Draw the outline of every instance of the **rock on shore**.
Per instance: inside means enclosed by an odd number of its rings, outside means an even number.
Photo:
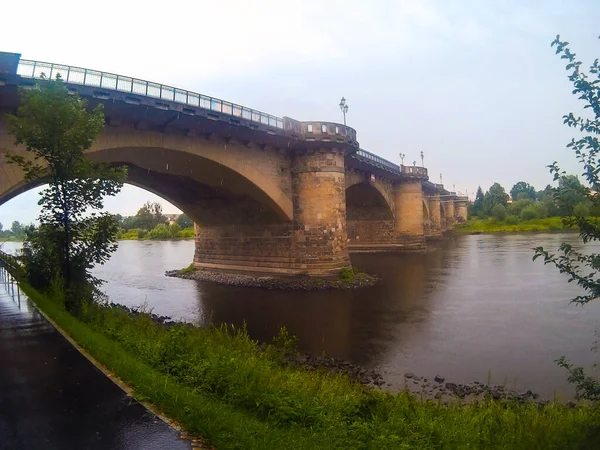
[[[378,279],[376,276],[364,274],[355,274],[351,280],[332,279],[305,277],[298,277],[280,278],[227,273],[204,270],[184,271],[173,270],[164,272],[166,276],[205,281],[234,286],[258,288],[273,290],[301,290],[306,291],[336,289],[354,289],[371,286],[377,283]]]

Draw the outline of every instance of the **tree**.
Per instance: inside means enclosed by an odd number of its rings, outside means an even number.
[[[493,206],[490,215],[500,221],[503,221],[506,217],[506,208],[502,205],[498,203]]]
[[[483,213],[484,203],[484,194],[481,187],[479,185],[476,193],[476,197],[472,207],[472,211],[473,215],[480,215]]]
[[[157,202],[152,203],[147,201],[138,211],[131,222],[134,226],[131,228],[139,228],[149,230],[153,229],[160,224],[168,225],[168,219],[162,212],[162,206]]]
[[[589,117],[583,117],[570,113],[563,117],[565,125],[577,130],[578,139],[572,139],[567,147],[573,150],[576,158],[583,169],[582,176],[596,193],[600,190],[600,165],[598,159],[600,152],[600,65],[598,58],[591,66],[588,74],[581,70],[582,63],[576,59],[576,55],[570,51],[568,42],[562,41],[558,35],[551,44],[567,63],[566,68],[569,73],[568,77],[574,87],[573,93],[584,103],[584,109],[589,110]],[[542,247],[536,247],[533,259],[541,257],[545,264],[554,264],[560,273],[567,274],[569,283],[574,281],[582,288],[584,293],[571,299],[573,303],[584,305],[600,296],[600,254],[589,251],[580,252],[568,243],[562,243],[556,253],[551,253]],[[582,185],[576,177],[569,175],[555,162],[549,166],[550,172],[559,185],[554,193],[563,214],[568,213],[563,219],[565,223],[578,226],[580,231],[579,238],[585,243],[600,240],[600,222],[598,218],[586,216],[576,201],[582,198],[594,209],[600,207],[600,198],[588,188]],[[600,380],[585,373],[583,368],[575,366],[564,357],[558,360],[559,365],[567,370],[569,375],[568,381],[575,384],[577,396],[594,400],[600,400]]]
[[[536,192],[533,186],[523,181],[519,181],[512,187],[510,191],[510,195],[513,201],[519,199],[528,198],[535,201],[536,196]]]
[[[65,304],[68,310],[76,312],[83,298],[88,298],[90,292],[97,293],[101,281],[91,275],[90,270],[94,265],[104,263],[116,248],[116,235],[118,228],[113,216],[102,212],[104,196],[111,196],[119,192],[126,177],[126,170],[86,159],[84,154],[104,127],[104,118],[101,104],[91,112],[86,111],[87,103],[77,95],[72,95],[58,76],[57,81],[43,80],[33,89],[20,91],[21,105],[15,115],[9,115],[9,129],[17,144],[25,144],[28,157],[18,154],[8,153],[9,162],[16,164],[24,171],[25,180],[31,183],[43,179],[49,185],[42,193],[38,203],[41,207],[39,229],[28,232],[24,263],[32,262],[41,255],[43,245],[56,262],[52,282],[61,284],[65,297]]]
[[[19,239],[24,237],[24,228],[22,224],[18,221],[13,221],[11,227],[11,231],[14,237]]]
[[[3,230],[3,226],[1,222],[0,225],[0,234]]]
[[[182,228],[180,229],[191,228],[194,226],[194,222],[185,214],[180,214],[176,220],[176,223]]]
[[[506,208],[508,200],[508,196],[503,187],[499,183],[495,182],[486,193],[484,197],[484,212],[491,216],[493,207],[498,204]]]

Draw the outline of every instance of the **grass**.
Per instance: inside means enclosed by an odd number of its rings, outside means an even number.
[[[473,219],[461,224],[456,225],[453,230],[457,233],[486,233],[509,232],[526,232],[549,231],[572,231],[576,229],[564,225],[560,217],[551,217],[549,218],[528,220],[515,223],[508,223],[503,221],[499,221],[493,218],[483,219]]]
[[[176,237],[164,238],[159,239],[151,237],[150,233],[145,230],[140,230],[144,232],[142,233],[137,229],[126,231],[120,232],[118,236],[118,240],[175,240],[194,239],[194,228],[186,228],[179,231]]]
[[[146,315],[132,317],[115,308],[103,308],[93,305],[85,307],[80,317],[74,317],[63,309],[60,302],[23,284],[23,289],[35,303],[94,357],[132,387],[137,397],[152,403],[191,432],[203,436],[218,449],[430,449],[453,448],[516,449],[600,449],[600,408],[587,406],[572,409],[552,403],[543,407],[488,401],[463,407],[422,401],[406,393],[392,395],[367,389],[343,376],[286,365],[282,360],[285,347],[259,346],[242,330],[224,326],[220,327],[195,328],[181,324],[167,328],[157,325]],[[290,342],[289,336],[283,332],[274,342]]]

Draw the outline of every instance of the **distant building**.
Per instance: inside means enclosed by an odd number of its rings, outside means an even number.
[[[169,225],[170,225],[176,222],[177,218],[181,215],[179,214],[164,214],[164,215],[168,220]]]

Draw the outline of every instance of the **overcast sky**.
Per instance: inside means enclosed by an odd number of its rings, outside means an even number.
[[[596,0],[484,1],[321,0],[309,1],[208,1],[132,2],[104,0],[98,4],[78,1],[32,2],[5,2],[2,7],[1,51],[21,53],[23,58],[66,64],[133,76],[219,97],[273,114],[303,120],[343,121],[338,103],[343,95],[349,104],[348,124],[356,129],[361,147],[398,163],[400,152],[407,154],[405,163],[420,162],[418,154],[422,149],[432,182],[439,182],[441,172],[445,186],[473,195],[478,185],[486,189],[497,180],[509,190],[516,181],[525,180],[541,190],[551,179],[545,166],[556,160],[571,172],[580,173],[572,155],[565,147],[574,132],[562,125],[562,114],[581,109],[572,94],[563,63],[549,46],[556,33],[567,39],[587,67],[600,52],[600,2]],[[30,191],[0,206],[0,222],[7,225],[13,220],[28,222],[37,217],[37,191]],[[120,195],[107,201],[108,210],[126,215],[132,214],[147,200],[157,199],[150,193],[127,185]],[[166,212],[178,212],[164,201]]]

